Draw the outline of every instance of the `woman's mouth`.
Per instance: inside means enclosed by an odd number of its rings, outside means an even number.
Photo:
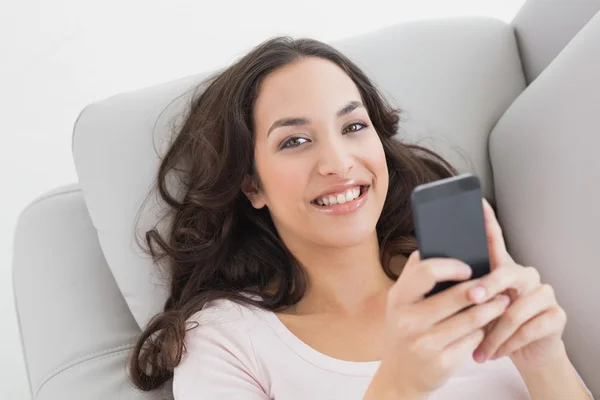
[[[318,210],[331,214],[343,214],[351,212],[362,206],[366,200],[370,185],[356,185],[358,186],[351,187],[343,191],[326,195],[313,200],[311,204],[315,206]]]

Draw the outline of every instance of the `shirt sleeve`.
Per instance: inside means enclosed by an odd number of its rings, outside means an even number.
[[[246,400],[269,400],[264,382],[261,382],[259,369],[242,311],[236,303],[228,302],[203,310],[188,322],[189,327],[197,326],[186,332],[186,348],[180,364],[175,368],[173,382],[173,394],[175,400],[223,400],[227,399]]]

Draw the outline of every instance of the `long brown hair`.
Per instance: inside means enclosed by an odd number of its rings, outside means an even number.
[[[159,194],[169,208],[171,222],[167,234],[161,235],[156,228],[146,233],[146,244],[155,260],[167,258],[170,283],[170,294],[163,311],[151,320],[139,338],[129,361],[129,374],[135,386],[146,391],[158,388],[170,379],[185,350],[186,320],[212,300],[225,299],[274,311],[282,310],[298,302],[303,296],[306,282],[300,266],[281,240],[266,209],[255,210],[240,190],[246,176],[256,177],[254,167],[253,109],[261,82],[270,72],[304,57],[319,57],[337,64],[355,83],[384,148],[389,174],[389,188],[381,216],[376,227],[383,267],[389,278],[398,279],[390,267],[390,259],[397,255],[408,256],[416,247],[410,204],[410,192],[417,185],[455,175],[453,167],[436,153],[420,146],[403,143],[396,135],[400,118],[399,111],[389,105],[368,77],[351,60],[329,45],[315,40],[278,37],[264,42],[227,69],[204,82],[194,97],[185,120],[160,165],[156,185]],[[184,187],[177,195],[168,191],[168,177],[175,173]]]

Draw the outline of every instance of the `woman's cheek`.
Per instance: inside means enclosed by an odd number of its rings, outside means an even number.
[[[377,135],[375,135],[370,137],[368,141],[364,144],[362,148],[363,156],[366,162],[368,168],[374,173],[378,175],[383,174],[387,175],[387,166],[385,154],[382,143]]]
[[[278,165],[274,165],[271,170],[273,178],[271,186],[272,190],[276,191],[276,197],[285,201],[289,204],[296,203],[301,200],[302,202],[304,191],[307,185],[307,178],[306,165],[298,162],[291,162]]]

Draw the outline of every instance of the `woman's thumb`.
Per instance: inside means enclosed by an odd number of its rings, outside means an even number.
[[[406,262],[407,265],[415,263],[420,261],[420,255],[419,250],[416,250],[412,252]]]

